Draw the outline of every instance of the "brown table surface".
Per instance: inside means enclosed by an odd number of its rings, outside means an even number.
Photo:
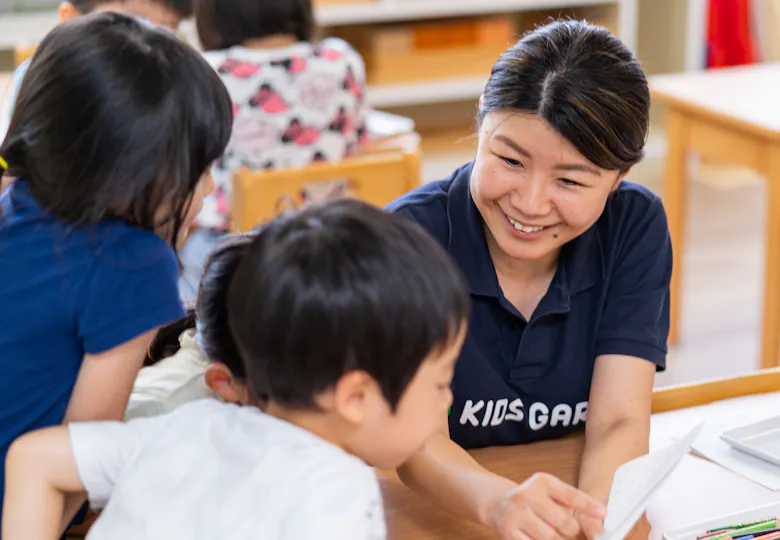
[[[443,511],[423,499],[404,486],[395,473],[382,471],[379,476],[385,502],[388,531],[388,540],[476,540],[497,538],[489,530]],[[537,472],[548,472],[567,482],[575,483],[585,436],[579,434],[564,439],[541,442],[523,446],[497,447],[473,451],[472,455],[485,467],[496,473],[519,483]]]

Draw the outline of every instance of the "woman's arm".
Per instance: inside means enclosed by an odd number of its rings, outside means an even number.
[[[10,448],[6,463],[6,477],[2,531],[2,537],[8,540],[48,539],[55,540],[59,538],[68,522],[64,519],[67,495],[82,493],[85,489],[78,472],[67,426],[59,426],[21,436]]]
[[[656,365],[644,359],[620,355],[601,355],[596,360],[590,394],[588,416],[586,427],[586,440],[580,468],[579,488],[603,503],[607,503],[615,472],[621,465],[648,452],[652,394]],[[635,530],[638,535],[648,531],[644,522]]]
[[[539,474],[520,485],[487,471],[464,450],[452,441],[447,433],[438,433],[429,440],[423,452],[412,459],[398,471],[403,482],[412,489],[447,510],[492,528],[505,540],[515,540],[572,538],[581,532],[579,524],[573,517],[572,509],[599,521],[604,519],[605,510],[598,502],[552,476]],[[602,533],[599,527],[592,535]]]

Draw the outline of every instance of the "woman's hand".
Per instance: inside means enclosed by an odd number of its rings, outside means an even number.
[[[604,506],[584,493],[550,475],[544,474],[537,474],[512,490],[493,507],[493,529],[505,540],[562,540],[566,538],[574,538],[583,533],[588,539],[592,539],[603,533],[602,523],[606,513]],[[587,519],[584,525],[575,517],[576,513]]]

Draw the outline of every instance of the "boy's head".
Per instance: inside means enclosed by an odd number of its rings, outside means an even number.
[[[228,325],[244,362],[249,387],[256,396],[268,396],[270,410],[322,419],[325,423],[305,426],[328,439],[338,432],[338,443],[373,465],[394,468],[422,448],[429,436],[443,427],[452,397],[450,385],[469,314],[469,297],[464,279],[444,249],[416,223],[351,199],[320,206],[314,206],[270,222],[245,246],[227,292]]]
[[[198,35],[204,50],[221,50],[240,45],[249,40],[282,35],[292,35],[299,41],[310,41],[314,38],[315,22],[311,0],[198,0],[195,6]]]
[[[61,22],[66,20],[95,11],[119,11],[135,15],[146,19],[156,24],[174,29],[178,28],[180,21],[192,14],[192,0],[72,0],[61,3],[59,14]]]

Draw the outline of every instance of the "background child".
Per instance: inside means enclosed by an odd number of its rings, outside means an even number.
[[[78,18],[56,27],[44,40],[32,62],[0,153],[15,180],[0,199],[0,368],[0,459],[4,457],[11,442],[22,433],[63,422],[122,418],[133,383],[157,328],[183,316],[177,286],[179,267],[173,246],[199,207],[210,182],[204,173],[226,147],[232,120],[230,99],[219,79],[198,53],[171,35],[117,13],[100,13]]]
[[[117,11],[135,15],[146,19],[153,23],[169,28],[173,30],[177,29],[182,19],[188,17],[192,14],[192,0],[72,0],[61,3],[59,10],[59,18],[61,22],[95,11]],[[14,73],[11,104],[9,116],[13,113],[14,106],[21,84],[28,69],[31,59],[28,59],[19,66]]]
[[[226,237],[219,257],[212,257],[207,264],[199,289],[197,309],[183,319],[161,329],[150,348],[146,366],[142,369],[136,380],[125,417],[126,420],[168,413],[184,403],[208,397],[215,397],[230,403],[246,404],[250,402],[244,369],[229,329],[225,301],[230,280],[249,242],[243,235]]]
[[[314,42],[315,24],[311,0],[199,0],[195,7],[198,33],[207,60],[219,73],[236,107],[234,132],[225,155],[214,172],[216,190],[204,202],[204,208],[196,220],[196,227],[182,251],[183,274],[182,293],[186,303],[193,302],[205,262],[217,239],[231,229],[230,203],[232,176],[238,168],[269,169],[302,167],[317,161],[339,161],[355,153],[364,140],[367,105],[365,99],[365,68],[361,56],[344,41],[333,38]]]
[[[17,441],[8,458],[7,509],[3,522],[4,540],[56,538],[64,494],[86,490],[95,506],[106,506],[89,534],[92,540],[122,538],[248,538],[377,540],[385,537],[379,486],[370,465],[393,469],[420,449],[431,434],[441,428],[451,399],[450,382],[466,325],[468,298],[465,282],[443,249],[416,224],[356,201],[340,201],[274,220],[255,236],[240,237],[246,248],[229,246],[216,252],[213,260],[236,259],[225,297],[229,328],[244,361],[251,397],[269,396],[268,412],[207,399],[186,405],[167,415],[121,423],[74,424],[32,434]]]

